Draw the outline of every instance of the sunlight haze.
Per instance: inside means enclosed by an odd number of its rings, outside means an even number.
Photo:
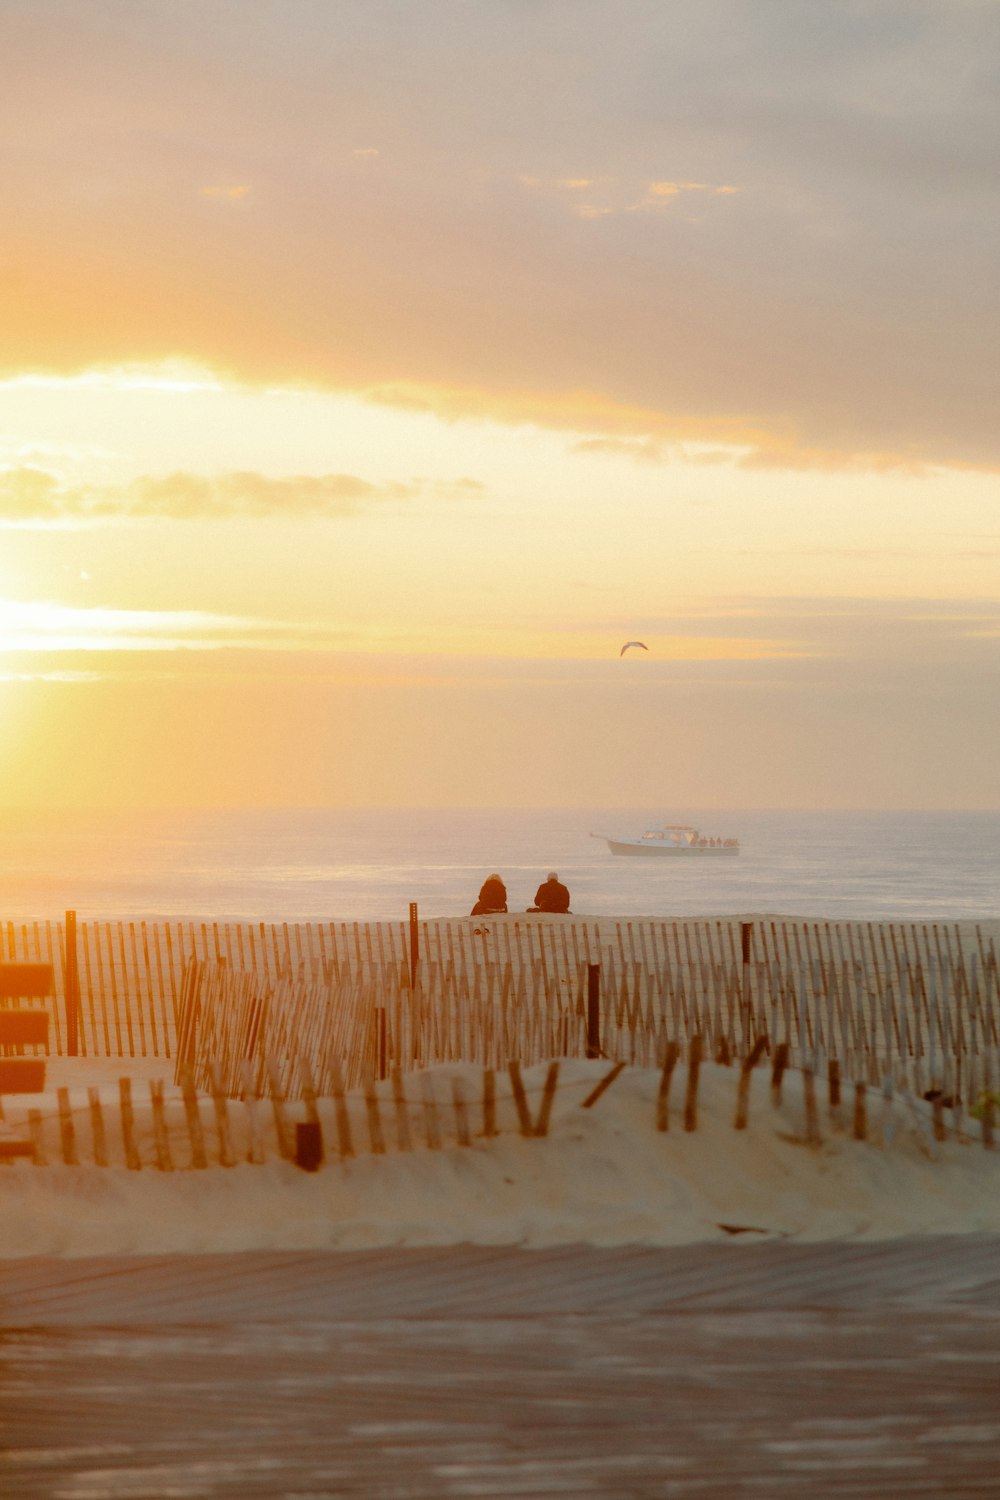
[[[995,6],[925,0],[852,6],[608,2],[213,0],[203,6],[33,0],[1,12],[4,236],[0,299],[0,807],[553,806],[996,808],[1000,632],[997,388],[997,31]]]

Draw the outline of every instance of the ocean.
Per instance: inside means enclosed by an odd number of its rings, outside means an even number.
[[[906,920],[988,920],[1000,914],[1000,812],[815,812],[650,810],[294,810],[53,815],[0,814],[0,920],[22,922],[75,910],[81,919],[177,917],[279,921],[405,919],[411,901],[425,918],[467,914],[486,875],[496,869],[506,881],[511,912],[526,908],[550,868],[570,887],[574,914],[692,916],[766,912],[835,919]],[[734,859],[663,860],[614,857],[592,832],[631,837],[664,821],[693,824],[709,836],[739,837],[742,853]]]

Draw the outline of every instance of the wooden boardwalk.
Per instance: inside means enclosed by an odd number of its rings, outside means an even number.
[[[719,1500],[733,1496],[823,1500],[996,1496],[1000,1455],[1000,1249],[995,1239],[975,1236],[868,1244],[692,1246],[674,1250],[481,1249],[6,1262],[0,1311],[0,1493],[12,1500],[198,1500],[202,1497],[517,1497],[587,1496]]]

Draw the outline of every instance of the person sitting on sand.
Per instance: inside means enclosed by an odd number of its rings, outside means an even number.
[[[474,916],[486,915],[507,912],[507,891],[498,873],[491,873],[483,884],[479,893],[479,897],[470,914]]]
[[[536,892],[535,905],[527,910],[531,912],[541,912],[549,914],[569,914],[570,902],[570,894],[567,887],[560,882],[556,872],[550,871],[546,880],[541,884]]]

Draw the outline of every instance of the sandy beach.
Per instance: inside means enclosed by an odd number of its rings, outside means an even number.
[[[569,1243],[672,1246],[727,1238],[810,1241],[1000,1231],[1000,1154],[982,1147],[972,1096],[935,1116],[918,1083],[969,1074],[972,1090],[995,1075],[997,923],[862,930],[754,913],[733,920],[551,918],[511,914],[422,925],[421,990],[404,990],[388,956],[395,1003],[370,988],[375,955],[407,937],[405,926],[342,925],[325,989],[285,968],[236,973],[212,964],[199,1045],[211,1062],[231,1040],[207,1022],[237,983],[298,1018],[268,1044],[301,1052],[298,1031],[326,1024],[324,1007],[360,1007],[362,1030],[340,1032],[339,1046],[368,1045],[373,1003],[405,1020],[419,1004],[427,1011],[422,1031],[388,1032],[391,1046],[422,1047],[423,1061],[364,1089],[356,1082],[339,1103],[324,1086],[312,1110],[325,1143],[325,1164],[313,1175],[285,1160],[297,1121],[309,1118],[296,1066],[290,1070],[284,1146],[267,1097],[246,1105],[238,1071],[227,1103],[206,1088],[186,1102],[175,1076],[174,1043],[162,1027],[155,1056],[48,1056],[44,1094],[6,1096],[4,1130],[25,1137],[33,1110],[45,1166],[19,1162],[1,1171],[0,1256],[341,1249],[469,1243],[545,1247]],[[823,1056],[872,1059],[865,1024],[881,1020],[890,1044],[914,1055],[889,1092],[869,1084],[859,1133],[852,1073],[827,1079]],[[755,1028],[791,1039],[789,1068],[777,1103],[764,1053],[747,1081],[747,1129],[733,1129],[741,1071]],[[787,983],[775,965],[732,966],[746,930],[755,955],[776,958],[813,943],[812,998],[784,990],[784,1017],[772,998]],[[600,1059],[583,1057],[581,969],[574,953],[604,960]],[[520,1055],[529,1122],[540,1117],[551,1058],[560,1058],[544,1139],[527,1138],[505,1059]],[[696,1130],[684,1130],[685,1051],[695,1034],[702,1049]],[[665,1117],[658,1116],[663,1046],[673,1036],[679,1057]],[[855,987],[827,974],[848,951],[855,955]],[[324,933],[307,928],[293,934],[300,953],[318,952]],[[747,984],[758,987],[757,1022],[746,1021]],[[945,953],[953,958],[954,993],[946,988]],[[589,1108],[583,1102],[609,1076],[612,1083]],[[90,994],[91,1018],[109,1002]],[[141,1011],[128,1034],[137,1052]],[[116,1019],[129,992],[115,988]],[[871,953],[884,967],[861,969]],[[488,1042],[498,1060],[476,1055]],[[488,1114],[484,1088],[497,1094]]]
[[[419,1138],[422,1095],[411,1083],[413,1145],[407,1152],[394,1149],[390,1088],[379,1085],[388,1150],[376,1155],[368,1148],[364,1098],[349,1099],[357,1155],[338,1160],[333,1103],[320,1099],[317,1108],[331,1155],[316,1174],[277,1159],[249,1165],[239,1104],[229,1106],[237,1165],[189,1171],[183,1100],[156,1059],[130,1069],[142,1171],[128,1170],[112,1130],[122,1068],[118,1060],[54,1060],[49,1067],[51,1090],[38,1098],[38,1108],[55,1112],[57,1088],[66,1088],[84,1141],[89,1087],[98,1089],[106,1107],[111,1166],[18,1163],[3,1170],[0,1252],[2,1256],[128,1254],[376,1248],[470,1243],[541,1248],[570,1243],[665,1246],[726,1240],[875,1240],[904,1235],[1000,1232],[1000,1154],[983,1150],[977,1138],[933,1140],[929,1105],[911,1098],[873,1102],[871,1140],[851,1139],[849,1111],[821,1106],[821,1142],[808,1144],[802,1075],[792,1072],[785,1077],[780,1108],[771,1103],[766,1068],[752,1078],[747,1130],[732,1129],[739,1070],[706,1063],[701,1069],[697,1131],[683,1130],[679,1086],[666,1133],[655,1129],[659,1071],[627,1067],[589,1110],[581,1103],[610,1070],[607,1062],[563,1062],[546,1139],[522,1138],[507,1078],[498,1078],[497,1137],[459,1145],[448,1117],[455,1080],[471,1102],[482,1088],[482,1073],[462,1064],[428,1070],[443,1118],[441,1147],[430,1150]],[[156,1171],[147,1080],[163,1079],[175,1171]],[[531,1107],[536,1110],[547,1069],[539,1064],[523,1075]],[[199,1103],[210,1162],[217,1161],[211,1099]],[[7,1098],[7,1116],[14,1123],[25,1101]]]

